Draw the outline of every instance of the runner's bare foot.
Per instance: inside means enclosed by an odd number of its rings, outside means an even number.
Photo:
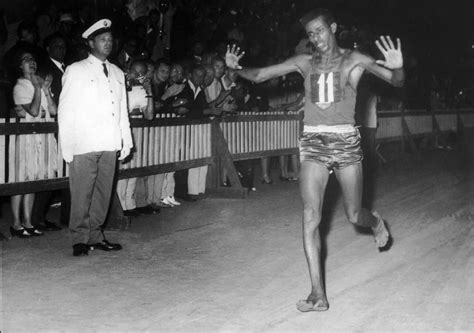
[[[386,246],[389,240],[390,236],[389,232],[382,217],[381,218],[380,214],[375,211],[371,213],[378,219],[378,222],[376,226],[372,228],[372,229],[374,233],[374,237],[376,244],[378,248],[382,248]]]
[[[319,296],[314,294],[310,294],[306,300],[300,300],[296,305],[298,310],[302,312],[319,311],[317,312],[327,311],[329,307],[329,305],[327,299],[325,295]]]

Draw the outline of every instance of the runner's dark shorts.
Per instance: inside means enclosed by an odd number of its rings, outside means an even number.
[[[361,137],[358,129],[355,127],[353,131],[343,133],[325,132],[303,132],[300,137],[299,145],[300,147],[300,162],[307,161],[314,162],[326,166],[330,170],[335,168],[339,170],[356,163],[360,162],[363,158],[362,150],[360,145]]]

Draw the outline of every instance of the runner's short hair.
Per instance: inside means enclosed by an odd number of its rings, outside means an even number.
[[[331,11],[325,8],[318,8],[311,11],[306,14],[299,20],[302,25],[305,26],[311,21],[319,17],[323,17],[323,18],[327,25],[330,25],[335,22],[334,16]]]

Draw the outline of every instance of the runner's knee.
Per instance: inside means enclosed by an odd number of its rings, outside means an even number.
[[[320,223],[321,218],[321,214],[318,208],[317,208],[309,206],[308,207],[304,207],[303,214],[303,219],[305,226],[305,228],[309,228],[314,229],[318,227]]]

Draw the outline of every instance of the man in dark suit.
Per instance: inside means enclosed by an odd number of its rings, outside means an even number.
[[[50,73],[53,77],[53,81],[51,87],[51,92],[52,92],[54,101],[58,103],[59,99],[59,95],[61,91],[62,87],[62,82],[61,82],[66,66],[64,62],[67,50],[66,42],[62,36],[58,34],[54,34],[47,37],[44,42],[46,50],[48,54],[48,58],[45,60],[43,65],[39,68],[38,73],[42,77]]]
[[[197,65],[192,69],[190,79],[186,82],[185,86],[181,92],[175,96],[171,98],[173,107],[176,107],[176,113],[185,115],[190,118],[196,119],[220,114],[220,111],[214,108],[210,108],[207,102],[205,93],[202,87],[206,71],[204,67]],[[207,171],[207,166],[192,168],[188,170],[187,189],[187,195],[182,198],[188,201],[196,201],[199,194],[203,194],[205,190]]]
[[[185,86],[180,93],[166,101],[167,102],[172,101],[172,105],[176,108],[176,113],[189,117],[194,119],[212,115],[212,112],[208,105],[204,91],[201,87],[204,82],[205,72],[204,67],[197,65],[192,70],[190,79],[186,82]]]
[[[67,51],[66,42],[62,36],[56,33],[47,37],[44,43],[48,56],[44,61],[38,71],[38,75],[44,78],[49,74],[54,78],[51,85],[51,89],[53,100],[58,104],[59,98],[62,88],[62,77],[66,67],[64,60]],[[39,228],[43,230],[50,231],[60,230],[60,227],[46,219],[46,215],[55,193],[51,191],[45,191],[36,194],[33,210],[33,214],[34,224]],[[59,191],[61,205],[60,220],[63,225],[68,225],[70,206],[70,198],[69,191],[67,189]]]

